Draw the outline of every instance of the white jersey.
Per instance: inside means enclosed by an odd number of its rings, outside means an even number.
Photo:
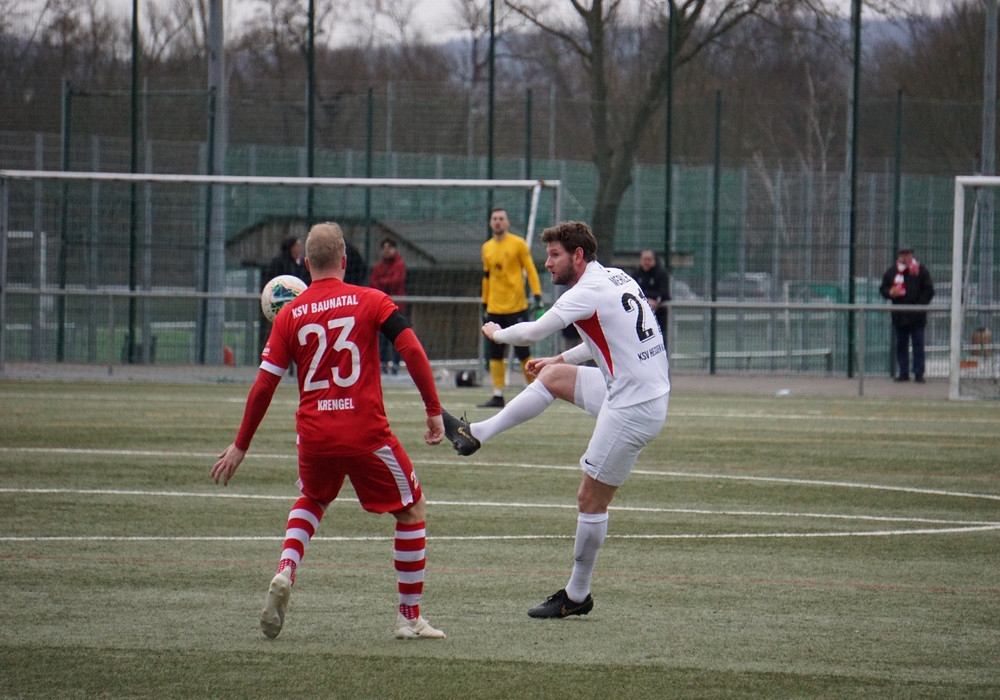
[[[617,268],[606,268],[597,261],[591,261],[576,284],[557,299],[550,311],[562,320],[564,326],[573,322],[605,378],[608,391],[608,405],[614,408],[634,405],[667,394],[670,389],[667,354],[656,318],[639,285],[630,275]]]

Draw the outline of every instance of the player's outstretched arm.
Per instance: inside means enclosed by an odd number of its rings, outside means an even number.
[[[282,376],[261,369],[249,393],[240,427],[235,441],[221,453],[211,472],[212,477],[217,484],[221,480],[225,486],[244,458],[254,434],[265,414]],[[237,447],[237,443],[245,446],[243,448]]]
[[[529,345],[539,341],[561,330],[567,324],[551,308],[535,321],[523,322],[504,328],[493,322],[488,322],[482,326],[482,334],[492,341],[499,344]]]
[[[412,328],[406,328],[394,338],[394,346],[399,352],[406,364],[407,371],[422,397],[425,406],[428,430],[425,434],[425,442],[432,445],[440,443],[444,437],[444,429],[441,405],[437,394],[432,370],[424,350]]]
[[[234,444],[230,444],[220,455],[211,472],[212,478],[217,484],[221,481],[223,486],[227,485],[234,473],[245,457],[246,451],[239,448]]]
[[[426,420],[428,430],[425,434],[425,442],[430,445],[434,445],[438,444],[443,440],[445,433],[442,414],[434,416],[428,416]]]
[[[481,330],[484,336],[491,341],[494,341],[494,334],[502,328],[496,322],[488,321],[483,325]]]

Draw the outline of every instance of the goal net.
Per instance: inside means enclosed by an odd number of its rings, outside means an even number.
[[[4,362],[142,363],[256,366],[268,329],[258,306],[265,268],[288,237],[304,238],[312,222],[335,221],[342,226],[348,245],[348,281],[367,285],[385,238],[394,240],[408,270],[406,295],[395,299],[408,315],[433,364],[442,367],[477,367],[480,351],[481,244],[487,239],[490,208],[505,207],[514,232],[534,243],[533,258],[545,258],[537,231],[560,220],[561,186],[560,181],[512,180],[201,176],[0,170],[0,372]]]
[[[996,296],[997,261],[995,255],[996,196],[1000,191],[1000,176],[960,176],[955,178],[954,211],[952,246],[952,279],[945,289],[938,285],[938,298],[945,292],[951,296],[945,300],[950,304],[951,316],[949,355],[949,398],[1000,398],[1000,309]]]

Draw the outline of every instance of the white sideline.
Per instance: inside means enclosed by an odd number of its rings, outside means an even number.
[[[929,528],[865,531],[795,532],[763,532],[646,534],[607,535],[609,539],[676,540],[707,539],[774,539],[867,537],[879,537],[968,533],[1000,530],[1000,523],[973,527]],[[283,536],[268,536],[0,536],[0,542],[140,542],[147,541],[180,542],[280,542],[284,540]],[[573,540],[571,535],[483,535],[461,536],[437,535],[428,538],[436,542],[457,541],[517,541],[540,540]],[[393,541],[391,536],[317,536],[312,537],[311,542],[344,542]]]
[[[1000,521],[980,520],[958,520],[912,517],[825,513],[737,510],[687,509],[683,508],[622,506],[612,506],[611,510],[619,512],[659,513],[701,515],[715,515],[727,517],[778,517],[906,523],[939,524],[952,526],[993,528],[1000,527]],[[229,493],[96,489],[0,487],[0,494],[48,494],[153,497],[158,498],[174,497],[179,498],[218,498],[244,500],[265,500],[288,501],[292,496]],[[428,504],[440,507],[510,508],[533,509],[576,509],[575,505],[563,504],[487,501],[458,501],[428,500]],[[353,500],[337,500],[332,505],[338,507],[353,505]],[[197,539],[217,539],[212,537],[202,538]]]
[[[794,478],[690,472],[665,470],[633,469],[631,474],[638,475],[694,479],[707,479],[768,482],[773,483],[897,492],[936,496],[993,500],[1000,501],[1000,494],[990,494],[862,483]],[[0,452],[72,454],[175,458],[182,457],[215,460],[218,454],[210,452],[186,452],[180,451],[76,448],[22,447],[0,447]],[[546,465],[527,463],[463,460],[459,462],[452,460],[421,460],[422,464],[444,465],[453,466],[457,463],[468,466],[502,467],[542,470],[579,471],[579,465]],[[290,453],[254,453],[254,460],[266,459],[292,461],[297,455]],[[189,495],[203,497],[284,498],[280,496],[238,496],[234,494],[200,492]]]
[[[683,514],[728,517],[773,517],[895,523],[913,523],[943,526],[901,529],[813,532],[740,532],[718,533],[627,534],[611,536],[620,539],[666,540],[866,537],[968,533],[1000,530],[1000,521],[964,521],[849,514],[696,509],[614,506],[612,511]],[[734,475],[636,469],[632,474],[683,479],[718,479],[913,493],[932,496],[1000,500],[1000,495],[848,482],[777,477]],[[245,494],[219,490],[190,492],[150,490],[1,487],[0,494],[55,494],[145,497],[210,498],[288,501],[291,495]],[[22,542],[181,541],[271,542],[284,540],[282,535],[261,536],[0,536],[0,542]],[[0,453],[41,453],[103,455],[143,457],[215,459],[215,453],[156,450],[98,449],[32,447],[0,447]],[[574,504],[518,503],[486,501],[429,501],[429,506],[442,507],[576,509]],[[434,541],[498,541],[556,539],[571,539],[568,535],[434,535]],[[387,536],[316,536],[315,541],[346,542],[382,541],[392,539]],[[542,470],[579,471],[578,465],[542,465],[526,463],[504,463],[507,467]],[[258,459],[292,460],[296,456],[288,454],[257,454]],[[464,465],[497,467],[502,465],[492,462],[462,461]],[[456,460],[424,460],[429,464],[454,465]],[[334,504],[353,505],[348,501],[338,501]]]
[[[711,533],[633,534],[611,535],[615,539],[665,540],[868,537],[967,533],[1000,530],[1000,521],[971,521],[844,514],[633,507],[612,507],[615,512],[643,512],[702,515],[728,517],[775,517],[904,523],[937,524],[945,527],[819,532],[745,532]],[[235,536],[38,536],[0,536],[0,542],[136,542],[147,541],[178,542],[275,542],[284,540],[284,535],[255,536],[251,535]],[[227,493],[126,490],[108,489],[15,488],[0,488],[0,494],[23,494],[114,495],[143,497],[216,498],[289,501],[290,496],[279,496]],[[563,504],[456,501],[431,501],[428,505],[441,507],[570,509],[576,506]],[[499,541],[558,540],[571,539],[570,535],[434,535],[434,541]],[[313,541],[346,542],[389,541],[391,536],[315,536]],[[338,501],[333,504],[354,505],[347,501]]]

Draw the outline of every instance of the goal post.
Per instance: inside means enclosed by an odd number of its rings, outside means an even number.
[[[994,258],[994,229],[993,201],[1000,188],[1000,176],[957,176],[955,180],[952,237],[952,262],[950,292],[949,398],[1000,398],[1000,347],[994,339],[999,331],[1000,308],[994,297],[996,262]],[[966,219],[970,220],[967,237]]]
[[[350,281],[366,284],[385,237],[396,240],[409,274],[406,296],[401,297],[433,363],[479,364],[477,328],[482,271],[480,247],[488,236],[489,205],[503,206],[511,213],[512,229],[530,241],[539,239],[535,231],[561,220],[562,184],[559,180],[519,179],[300,177],[0,170],[0,373],[7,361],[106,363],[221,364],[235,356],[237,364],[256,365],[263,331],[258,298],[263,268],[278,251],[281,240],[290,235],[303,238],[312,222],[330,220],[340,223],[347,239],[349,270],[353,258],[361,264]]]

